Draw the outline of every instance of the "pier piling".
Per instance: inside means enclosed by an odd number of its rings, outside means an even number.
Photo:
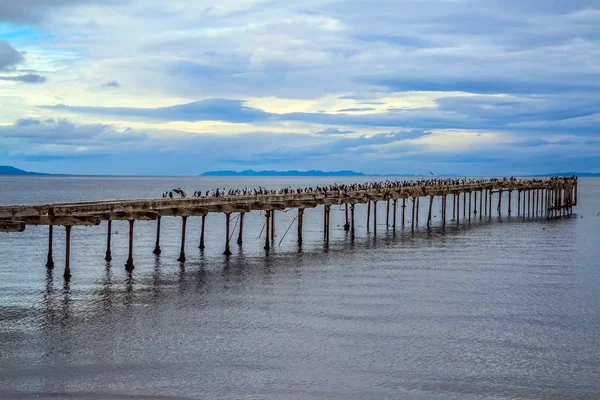
[[[237,243],[238,245],[242,245],[243,243],[243,228],[245,212],[241,212],[239,215],[239,227]]]
[[[226,234],[225,249],[222,255],[229,256],[232,254],[230,250],[230,213],[225,213],[226,219]]]
[[[112,220],[109,219],[107,222],[107,242],[105,256],[105,261],[110,262],[112,259],[111,248],[111,244],[112,224]]]
[[[161,254],[160,241],[160,232],[161,220],[161,216],[158,216],[157,220],[157,224],[156,237],[155,247],[152,254],[159,255]],[[110,220],[109,223],[110,225]]]
[[[206,214],[203,214],[201,217],[201,231],[199,247],[202,251],[205,247],[205,243],[204,239],[205,235],[205,224]]]
[[[128,258],[126,264],[125,263],[126,270],[130,271],[134,269],[133,258],[133,248],[134,226],[134,220],[129,220],[129,247]]]
[[[48,247],[47,262],[45,266],[49,269],[53,269],[54,265],[53,256],[53,226],[51,223],[49,226]]]
[[[71,228],[73,228],[69,225],[65,225],[66,234],[65,255],[65,266],[63,275],[64,279],[68,281],[69,280],[71,276],[70,267],[70,248]]]

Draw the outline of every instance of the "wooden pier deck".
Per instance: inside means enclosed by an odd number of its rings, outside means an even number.
[[[179,262],[185,262],[185,238],[187,218],[193,216],[203,217],[199,248],[204,249],[205,219],[209,213],[225,213],[226,233],[224,255],[230,256],[230,215],[235,212],[240,214],[238,244],[242,244],[244,214],[253,211],[264,211],[266,219],[265,250],[269,250],[274,237],[275,210],[298,209],[297,226],[298,244],[302,244],[302,231],[304,208],[324,207],[323,226],[325,244],[329,242],[329,213],[332,205],[345,205],[345,220],[344,229],[354,236],[355,232],[354,208],[356,204],[367,204],[367,231],[371,225],[371,207],[373,207],[373,229],[376,233],[376,208],[379,201],[386,202],[386,224],[396,230],[399,200],[401,200],[401,222],[404,227],[407,198],[412,200],[410,215],[411,230],[418,226],[419,204],[421,198],[429,198],[427,228],[432,226],[432,205],[435,197],[441,197],[441,226],[445,228],[447,219],[447,197],[452,196],[452,220],[460,224],[461,196],[463,220],[492,215],[493,195],[497,195],[497,214],[501,216],[502,210],[503,193],[507,193],[508,215],[513,215],[513,192],[517,192],[517,215],[523,217],[542,216],[547,218],[571,214],[573,206],[577,206],[577,177],[556,177],[548,179],[527,180],[510,178],[500,178],[481,180],[443,180],[437,179],[402,182],[386,182],[379,185],[360,185],[358,189],[348,190],[349,185],[334,190],[304,191],[300,193],[244,195],[99,201],[64,203],[0,206],[0,232],[21,232],[29,225],[49,225],[47,268],[53,268],[52,244],[53,226],[64,226],[66,230],[66,254],[64,276],[67,280],[71,276],[69,263],[71,226],[80,225],[98,225],[103,221],[107,221],[107,246],[105,260],[111,261],[111,220],[129,220],[129,256],[125,265],[127,269],[134,269],[133,256],[134,222],[138,220],[157,220],[155,254],[160,254],[160,222],[162,217],[182,217],[182,238]]]

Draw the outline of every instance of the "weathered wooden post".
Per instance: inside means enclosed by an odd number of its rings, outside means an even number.
[[[71,228],[73,228],[69,225],[65,225],[66,232],[66,236],[65,257],[65,266],[63,275],[64,279],[68,281],[69,280],[71,276],[70,269],[70,244]]]
[[[502,206],[502,195],[503,191],[504,190],[500,189],[498,191],[498,203],[497,208],[499,218],[501,216]]]
[[[371,205],[371,201],[369,200],[367,204],[368,204],[367,211],[367,233],[371,232],[370,231],[370,223]]]
[[[375,235],[377,231],[377,201],[373,201],[373,231]]]
[[[345,222],[344,229],[345,231],[349,231],[350,230],[349,217],[348,203],[345,203]]]
[[[405,214],[406,202],[406,198],[403,198],[402,201],[402,225],[404,228],[405,224]]]
[[[178,259],[179,262],[184,262],[186,261],[185,254],[185,244],[186,228],[187,216],[182,216],[182,229],[181,240],[180,255]]]
[[[239,216],[239,227],[237,243],[238,245],[242,245],[243,243],[243,228],[245,212],[241,212]]]
[[[225,213],[226,219],[226,236],[225,249],[222,255],[229,256],[232,254],[230,250],[230,213]]]
[[[485,214],[487,217],[488,209],[488,189],[485,189]],[[491,203],[491,198],[490,201]]]
[[[397,212],[397,199],[394,199],[393,202],[393,230],[395,233],[396,228]]]
[[[416,215],[415,219],[416,219],[415,223],[418,228],[419,220],[419,215],[420,197],[420,193],[416,198]]]
[[[199,247],[202,251],[205,247],[204,239],[205,233],[205,226],[206,214],[203,214],[201,220],[201,233]]]
[[[456,200],[457,192],[453,193],[453,201],[452,205],[453,209],[452,217],[452,221],[454,221],[456,217]]]
[[[105,261],[109,262],[112,260],[111,247],[111,238],[112,224],[112,220],[109,219],[107,222],[107,246],[105,254]]]
[[[427,227],[430,228],[432,219],[432,208],[434,195],[430,195],[430,199],[428,212]]]
[[[325,208],[325,217],[326,215],[325,222],[325,243],[327,244],[329,243],[330,231],[330,205],[326,205]]]
[[[271,241],[274,242],[275,238],[275,209],[271,210]]]
[[[351,234],[352,238],[354,238],[355,232],[355,203],[351,204]]]
[[[133,220],[129,220],[129,249],[128,258],[126,264],[125,263],[126,270],[130,271],[134,269],[133,258],[133,247],[134,225],[134,220],[132,219]]]
[[[298,208],[298,220],[297,227],[298,233],[297,231],[298,244],[301,245],[302,243],[303,222],[303,220],[304,208]]]
[[[412,211],[411,226],[411,230],[414,234],[415,222],[415,213],[416,201],[415,196],[412,196]]]
[[[48,247],[47,262],[45,266],[49,269],[53,269],[54,265],[53,256],[53,226],[51,223],[49,226],[49,230]]]
[[[159,255],[161,254],[160,243],[160,232],[161,220],[161,216],[158,216],[157,221],[157,225],[156,238],[155,247],[152,254]],[[109,223],[110,225],[110,220]]]
[[[386,228],[389,228],[390,224],[389,222],[390,208],[390,199],[387,200],[386,211]]]
[[[469,190],[468,211],[468,216],[469,214],[468,220],[471,221],[471,217],[472,201],[472,192],[473,191]]]
[[[264,249],[269,251],[270,247],[270,236],[269,232],[270,226],[270,215],[271,211],[265,211],[265,216],[266,220],[265,225],[266,232],[265,233],[265,242]]]
[[[447,195],[444,193],[442,196],[442,212],[441,210],[442,216],[442,227],[445,228],[446,224],[446,209],[447,199]]]

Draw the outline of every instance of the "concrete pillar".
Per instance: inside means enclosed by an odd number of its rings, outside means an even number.
[[[229,256],[232,254],[230,250],[230,213],[226,213],[226,234],[225,249],[222,255]]]
[[[129,252],[127,261],[125,265],[126,269],[126,270],[130,271],[134,269],[133,258],[133,246],[134,224],[134,220],[129,220]]]
[[[49,225],[48,249],[47,260],[47,262],[45,266],[49,269],[53,269],[54,265],[53,256],[53,225]]]
[[[66,227],[65,225],[66,232],[66,236],[65,257],[65,264],[64,273],[63,275],[65,280],[69,280],[71,276],[70,269],[70,248],[71,226],[67,225]]]
[[[105,261],[110,262],[112,259],[111,248],[112,220],[108,220],[107,223],[107,243],[105,257]]]
[[[201,220],[201,233],[199,247],[202,251],[205,247],[205,243],[204,239],[205,233],[205,226],[206,214],[203,214]]]
[[[156,239],[155,246],[153,252],[155,255],[159,255],[161,254],[160,243],[160,232],[161,220],[161,216],[158,216],[157,221]]]
[[[239,216],[239,229],[237,243],[238,245],[242,245],[243,243],[243,229],[244,217],[245,213],[241,212]]]
[[[182,229],[181,240],[180,255],[178,259],[179,262],[184,262],[186,261],[185,254],[185,244],[186,228],[187,216],[182,216]]]

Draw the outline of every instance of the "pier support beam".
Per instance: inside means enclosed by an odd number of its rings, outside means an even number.
[[[351,204],[350,208],[351,216],[351,237],[354,238],[355,234],[355,204]]]
[[[502,204],[502,193],[503,193],[502,189],[499,189],[498,194],[498,201],[497,210],[499,218],[501,216]]]
[[[508,192],[508,215],[511,216],[512,212],[511,206],[512,200],[512,190],[511,188]]]
[[[232,254],[230,250],[230,213],[225,213],[226,219],[226,236],[225,249],[222,255],[229,256]]]
[[[269,231],[270,227],[270,215],[271,211],[266,211],[265,214],[266,221],[265,224],[265,242],[264,249],[268,251],[269,249],[270,251],[270,235]]]
[[[376,236],[377,228],[377,201],[374,201],[373,204],[373,231]]]
[[[350,230],[349,217],[349,210],[348,203],[345,203],[345,222],[344,229],[345,231],[349,231]]]
[[[455,194],[456,200],[456,225],[458,226],[460,222],[460,192],[458,192]]]
[[[274,242],[275,238],[275,210],[271,210],[271,241]]]
[[[517,203],[518,201],[517,208],[517,216],[520,217],[521,215],[521,189],[518,189],[518,196]]]
[[[397,199],[394,199],[393,202],[393,230],[395,233],[396,229],[397,213]]]
[[[476,215],[477,215],[477,191],[475,191],[473,192],[474,198],[474,202],[473,207],[474,209],[473,214]]]
[[[456,217],[456,202],[457,193],[454,193],[453,196],[453,201],[452,205],[453,209],[452,217],[452,221],[454,221]]]
[[[180,255],[177,261],[182,262],[182,263],[186,261],[185,252],[185,242],[186,232],[187,216],[182,216],[182,231],[181,238]]]
[[[406,198],[403,198],[402,201],[402,219],[401,224],[402,222],[402,227],[406,226],[405,225],[405,214],[406,202]]]
[[[130,271],[134,269],[133,258],[133,248],[134,226],[134,220],[129,220],[129,247],[128,258],[126,264],[125,263],[126,270]]]
[[[386,228],[389,228],[390,224],[389,222],[390,210],[390,199],[387,200],[386,211]]]
[[[243,228],[245,212],[241,212],[239,216],[239,229],[237,243],[238,245],[242,245],[243,243]]]
[[[152,254],[159,255],[161,254],[160,243],[160,232],[161,220],[161,216],[158,216],[157,219],[157,225],[156,238],[155,247]]]
[[[105,261],[110,262],[112,259],[111,248],[112,220],[109,219],[107,222],[107,243],[105,257]]]
[[[446,210],[447,200],[447,196],[448,195],[444,194],[442,196],[442,208],[441,212],[442,216],[442,227],[445,228],[446,224]]]
[[[430,199],[428,212],[427,227],[430,228],[432,219],[432,209],[434,196],[432,195],[430,195]]]
[[[414,195],[412,198],[412,209],[411,228],[411,232],[413,232],[414,234],[415,224],[415,217],[416,199]]]
[[[205,243],[204,239],[205,235],[205,226],[206,214],[203,214],[201,220],[201,231],[199,247],[202,251],[205,247]]]
[[[325,224],[324,228],[325,236],[324,234],[325,243],[329,245],[330,229],[330,210],[331,206],[329,205],[325,205]]]
[[[371,201],[368,201],[367,214],[367,233],[371,232],[370,231],[370,223],[371,205]]]
[[[47,262],[45,266],[49,269],[53,269],[54,265],[53,256],[53,225],[49,225],[48,249],[47,260]]]
[[[487,217],[488,209],[488,189],[485,189],[485,198],[484,202],[485,206],[484,205],[485,210],[485,214]]]
[[[63,276],[65,280],[69,281],[71,276],[70,267],[70,246],[71,230],[72,226],[68,225],[65,226],[66,234],[65,256],[65,266]]]
[[[420,199],[420,195],[416,197],[416,219],[415,223],[417,228],[418,228],[419,218],[419,213]]]
[[[298,245],[302,245],[303,222],[304,208],[298,208],[298,220],[297,227],[298,233],[297,231]]]
[[[482,208],[483,204],[484,197],[483,192],[483,190],[480,190],[479,192],[480,196],[479,205],[479,219],[481,220],[483,216]]]
[[[465,192],[463,192],[463,220],[467,219],[466,218],[466,214],[467,206],[466,208],[467,193]]]
[[[468,208],[468,216],[469,214],[468,220],[471,221],[471,217],[472,211],[471,213],[472,207],[472,192],[470,189],[469,193]]]

